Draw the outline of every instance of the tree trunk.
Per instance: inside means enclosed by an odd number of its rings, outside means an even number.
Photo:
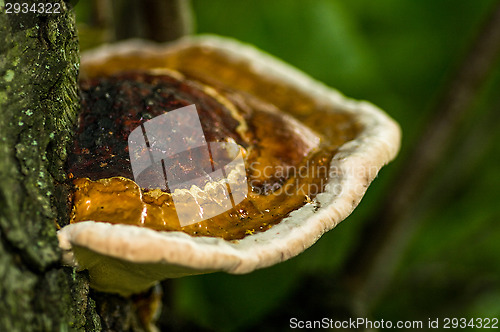
[[[0,2],[0,227],[0,331],[90,331],[101,330],[95,303],[89,296],[88,277],[69,268],[61,267],[59,263],[60,253],[56,236],[56,221],[67,220],[67,190],[64,185],[66,177],[63,168],[66,157],[66,148],[69,143],[79,104],[77,85],[79,58],[74,16],[67,3],[51,1],[54,10],[60,4],[60,13],[42,14],[30,12],[15,14],[6,13],[9,3]],[[24,1],[30,9],[33,4],[39,9],[44,1]]]

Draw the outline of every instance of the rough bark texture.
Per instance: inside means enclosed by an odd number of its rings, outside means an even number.
[[[96,304],[89,298],[88,276],[59,265],[60,254],[57,243],[55,222],[65,214],[64,202],[65,190],[60,184],[66,179],[62,168],[66,155],[66,146],[69,141],[79,104],[77,81],[79,58],[74,16],[65,3],[60,0],[61,14],[42,14],[34,13],[6,14],[4,1],[0,0],[0,212],[0,331],[87,331],[100,330],[100,319],[96,312]],[[29,6],[45,1],[28,2]]]

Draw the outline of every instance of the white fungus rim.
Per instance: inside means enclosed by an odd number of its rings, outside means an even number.
[[[315,200],[294,211],[279,223],[266,231],[247,236],[241,240],[231,241],[209,237],[194,237],[181,232],[161,232],[137,226],[88,221],[68,225],[58,231],[60,247],[63,251],[63,261],[69,265],[78,266],[78,259],[73,252],[74,247],[85,248],[96,254],[132,263],[145,263],[175,266],[182,269],[198,271],[223,271],[235,274],[246,273],[284,261],[299,254],[312,245],[326,232],[330,230],[347,217],[359,203],[371,181],[375,178],[379,169],[395,157],[399,149],[401,132],[397,123],[375,106],[367,102],[348,99],[335,90],[317,82],[298,70],[252,47],[233,40],[212,36],[187,37],[168,46],[171,51],[195,46],[200,46],[224,51],[227,55],[240,61],[251,62],[253,71],[288,82],[289,86],[313,96],[318,102],[331,105],[353,116],[363,129],[355,139],[342,145],[331,161],[329,179],[324,191],[316,196]],[[124,54],[137,51],[165,52],[165,46],[158,46],[136,40],[102,47],[82,57],[82,65],[98,62],[112,54]]]

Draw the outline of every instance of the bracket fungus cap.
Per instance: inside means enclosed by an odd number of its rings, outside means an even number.
[[[381,168],[395,157],[399,149],[401,132],[398,124],[378,108],[367,102],[348,99],[335,90],[316,81],[294,68],[252,47],[233,40],[212,36],[186,37],[169,45],[160,45],[138,40],[127,41],[102,47],[83,55],[81,63],[82,76],[92,77],[111,74],[120,70],[170,68],[202,80],[210,75],[220,83],[243,90],[267,101],[294,115],[311,112],[318,108],[331,112],[337,112],[350,116],[360,129],[354,138],[339,146],[330,163],[327,185],[315,198],[289,214],[277,224],[265,231],[249,235],[239,240],[225,240],[221,238],[189,235],[178,231],[160,231],[132,225],[106,223],[89,220],[70,224],[57,231],[64,263],[89,271],[92,288],[127,295],[145,290],[159,280],[218,271],[239,274],[247,273],[282,262],[301,253],[348,216],[359,203],[368,186]]]

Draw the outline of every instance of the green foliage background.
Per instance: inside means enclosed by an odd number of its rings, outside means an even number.
[[[285,307],[306,274],[335,274],[348,253],[356,242],[358,232],[387,192],[387,187],[411,146],[415,144],[448,78],[456,68],[483,21],[492,8],[493,0],[348,0],[265,0],[243,1],[217,0],[192,0],[198,33],[212,33],[233,37],[252,44],[280,58],[353,98],[369,100],[383,109],[401,124],[404,135],[402,149],[398,160],[385,168],[371,186],[361,204],[351,216],[300,256],[277,266],[242,276],[219,274],[183,278],[173,282],[174,309],[178,315],[211,329],[224,330],[258,327],[261,320],[278,308]],[[415,207],[415,216],[420,219],[388,290],[374,308],[371,318],[396,321],[406,319],[427,321],[428,317],[500,317],[500,214],[498,189],[500,185],[500,118],[495,115],[500,107],[500,69],[498,65],[479,95],[453,146],[426,185],[422,202]],[[283,321],[280,326],[287,327],[289,321]],[[313,319],[318,317],[297,317],[301,319]]]

